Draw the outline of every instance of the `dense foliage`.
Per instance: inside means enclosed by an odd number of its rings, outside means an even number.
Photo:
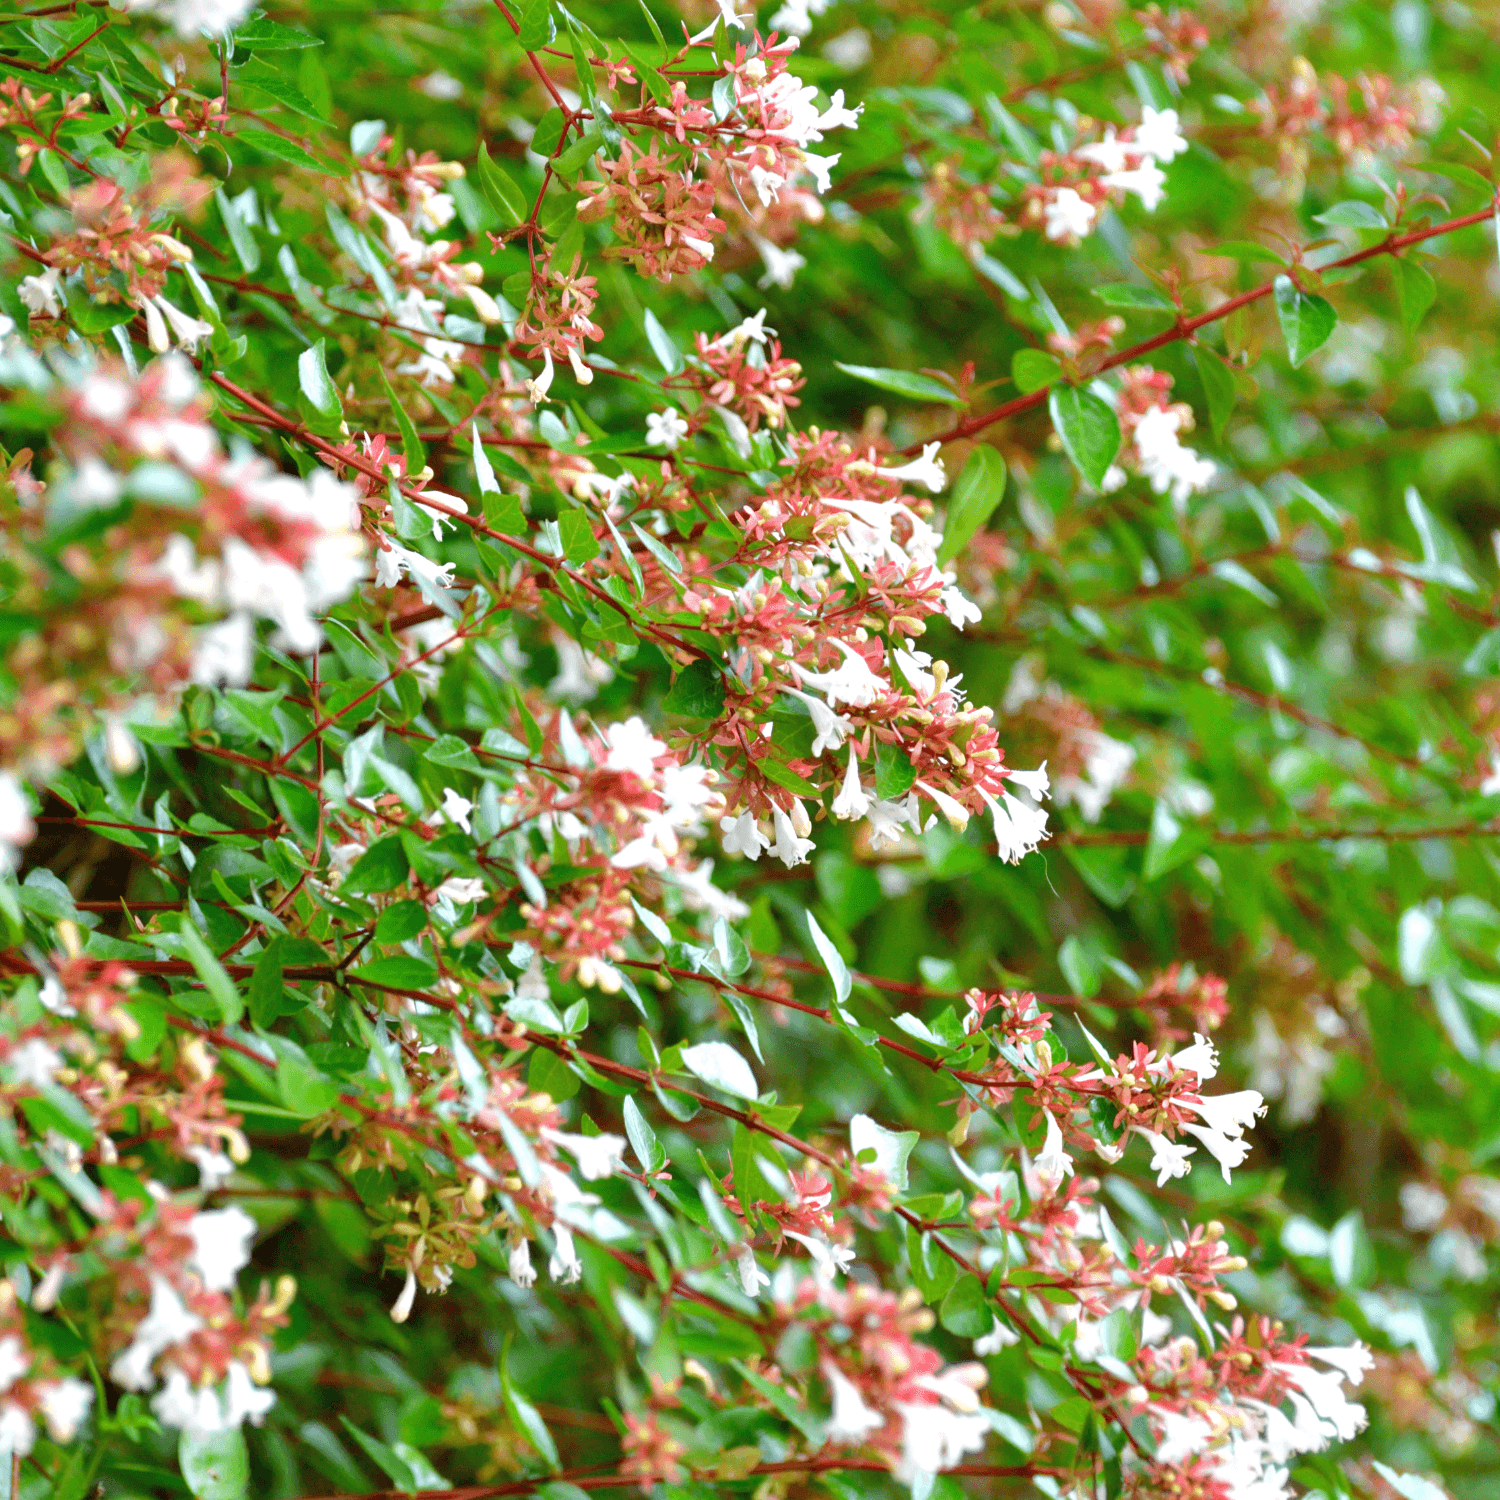
[[[635,1488],[665,1499],[1046,1494],[1054,1500],[1479,1500],[1500,1485],[1496,1303],[1500,1266],[1500,494],[1493,106],[1500,36],[1491,8],[1452,0],[1208,0],[1193,10],[1090,0],[955,6],[796,0],[738,15],[731,0],[419,0],[387,11],[331,0],[247,10],[247,0],[67,0],[0,14],[0,522],[0,1494],[12,1499],[438,1492],[453,1499]]]

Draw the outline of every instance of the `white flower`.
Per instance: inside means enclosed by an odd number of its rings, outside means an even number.
[[[11,771],[0,771],[0,844],[16,847],[26,844],[35,836],[36,829],[32,819],[24,790],[18,778]]]
[[[549,1275],[553,1281],[563,1284],[574,1284],[580,1279],[582,1271],[581,1262],[577,1254],[571,1228],[559,1218],[553,1225],[555,1248],[549,1262]]]
[[[1154,162],[1148,159],[1134,169],[1107,173],[1101,180],[1104,186],[1125,192],[1133,192],[1140,198],[1143,208],[1148,212],[1155,212],[1165,195],[1166,176]]]
[[[1053,789],[1054,800],[1060,805],[1077,804],[1086,822],[1096,822],[1116,790],[1125,782],[1135,758],[1135,748],[1095,730],[1091,735],[1082,776],[1058,776]]]
[[[1131,152],[1140,153],[1134,142],[1128,143],[1118,140],[1114,127],[1108,126],[1101,141],[1087,144],[1076,149],[1073,154],[1082,159],[1099,165],[1107,173],[1117,173],[1127,169]]]
[[[256,1386],[247,1367],[242,1361],[230,1361],[225,1384],[225,1401],[224,1422],[226,1427],[238,1427],[247,1419],[258,1427],[276,1400],[275,1393]]]
[[[385,546],[375,550],[376,569],[375,582],[381,587],[395,587],[401,580],[403,572],[409,575],[413,582],[430,590],[438,588],[449,589],[453,588],[455,563],[440,564],[387,538]]]
[[[655,780],[655,759],[667,753],[667,745],[654,737],[643,719],[637,715],[627,720],[610,724],[603,731],[603,737],[608,748],[604,764],[607,770],[633,774],[649,785]]]
[[[1040,1180],[1047,1185],[1047,1192],[1056,1192],[1065,1177],[1073,1175],[1074,1165],[1066,1149],[1060,1127],[1050,1111],[1044,1110],[1047,1126],[1043,1147],[1035,1162],[1035,1171]]]
[[[1405,1228],[1419,1232],[1433,1230],[1447,1214],[1448,1202],[1444,1194],[1433,1186],[1416,1181],[1403,1184],[1399,1194]]]
[[[841,152],[825,156],[802,150],[799,154],[802,166],[813,175],[816,191],[820,194],[828,192],[831,187],[831,171],[841,158]]]
[[[1072,187],[1062,187],[1044,207],[1045,233],[1047,238],[1056,241],[1085,236],[1090,232],[1097,214],[1096,206],[1084,200]]]
[[[1217,472],[1217,466],[1181,443],[1177,435],[1183,420],[1182,412],[1168,408],[1151,407],[1136,423],[1131,436],[1140,459],[1140,473],[1150,482],[1154,492],[1160,494],[1170,492],[1175,503],[1182,504],[1191,495],[1205,490]]]
[[[866,1405],[858,1389],[830,1359],[822,1364],[822,1372],[829,1386],[832,1400],[832,1412],[827,1428],[827,1439],[836,1444],[852,1446],[862,1443],[868,1435],[884,1426],[886,1419],[884,1415]]]
[[[999,1353],[1005,1348],[1016,1345],[1020,1339],[1020,1335],[996,1318],[992,1318],[992,1331],[974,1341],[973,1350],[977,1356],[986,1357]]]
[[[0,1340],[0,1392],[6,1391],[30,1368],[31,1358],[20,1338],[13,1333]]]
[[[809,694],[783,686],[780,691],[801,701],[808,709],[814,725],[816,737],[812,749],[813,755],[821,755],[827,750],[837,750],[842,747],[845,737],[853,730],[849,717],[836,714],[827,704]]]
[[[510,1246],[508,1260],[508,1274],[515,1283],[524,1289],[530,1289],[536,1282],[536,1273],[531,1260],[529,1239],[520,1238],[513,1241]]]
[[[1035,800],[1039,801],[1048,795],[1050,785],[1047,770],[1047,764],[1044,760],[1041,766],[1034,770],[1007,769],[1007,780],[1021,787]]]
[[[924,483],[932,494],[939,493],[947,483],[945,465],[936,456],[941,446],[940,442],[924,443],[921,457],[899,467],[883,467],[877,471],[879,479],[910,484]]]
[[[851,1248],[830,1243],[822,1234],[807,1236],[788,1230],[785,1237],[796,1241],[806,1248],[814,1263],[815,1273],[820,1279],[830,1279],[836,1274],[845,1274],[853,1262],[854,1254]]]
[[[478,878],[451,877],[436,888],[433,894],[435,901],[451,903],[454,907],[467,905],[482,900],[486,894],[487,888],[484,881]]]
[[[829,109],[820,116],[817,122],[818,136],[812,137],[817,140],[823,132],[838,128],[855,128],[858,124],[858,119],[864,108],[863,102],[851,110],[844,105],[845,95],[843,89],[838,89],[831,96]]]
[[[889,689],[889,685],[873,673],[864,657],[842,640],[836,639],[832,642],[844,655],[845,659],[842,665],[830,672],[811,672],[793,663],[794,670],[804,686],[812,686],[824,694],[830,706],[837,708],[841,703],[856,707],[867,707],[874,703]]]
[[[470,817],[475,804],[451,788],[445,788],[443,794],[443,806],[434,816],[435,820],[456,825],[467,835],[471,832]]]
[[[761,1288],[771,1285],[771,1277],[760,1267],[751,1244],[746,1241],[740,1243],[734,1250],[735,1269],[742,1290],[746,1296],[755,1297]]]
[[[1198,1114],[1208,1128],[1226,1135],[1238,1135],[1266,1113],[1264,1097],[1256,1090],[1243,1090],[1226,1094],[1203,1097],[1196,1103],[1191,1103],[1186,1106]]]
[[[8,1450],[15,1455],[26,1456],[35,1444],[36,1432],[33,1420],[24,1408],[14,1403],[7,1402],[0,1406],[0,1451]]]
[[[555,374],[554,364],[550,348],[543,348],[543,370],[540,375],[526,382],[527,393],[533,405],[540,405],[547,400],[547,393],[553,381]]]
[[[1164,1186],[1167,1180],[1186,1176],[1190,1169],[1190,1159],[1195,1149],[1170,1140],[1158,1133],[1136,1126],[1134,1131],[1148,1141],[1153,1151],[1151,1170],[1158,1172],[1158,1187]]]
[[[257,1228],[255,1220],[237,1206],[222,1210],[196,1213],[188,1223],[187,1230],[195,1245],[191,1261],[201,1274],[205,1285],[209,1290],[224,1291],[232,1289],[238,1272],[249,1261],[250,1245]]]
[[[719,823],[725,852],[732,854],[741,854],[753,862],[757,860],[761,852],[769,847],[769,840],[762,834],[752,813],[747,808],[737,816],[724,816]]]
[[[1178,112],[1174,109],[1158,110],[1148,105],[1143,107],[1142,120],[1135,130],[1131,147],[1161,162],[1169,162],[1188,149],[1188,143],[1180,133]]]
[[[660,446],[674,451],[688,433],[688,424],[674,407],[669,406],[662,411],[648,413],[646,420],[646,439],[649,446]]]
[[[901,1460],[893,1473],[898,1482],[911,1484],[922,1474],[935,1474],[960,1462],[964,1454],[981,1450],[990,1430],[988,1419],[981,1412],[955,1413],[942,1404],[896,1403],[895,1409],[903,1421]]]
[[[1317,1422],[1330,1424],[1338,1441],[1349,1441],[1365,1426],[1366,1414],[1363,1407],[1348,1400],[1342,1389],[1342,1375],[1316,1370],[1309,1366],[1277,1362],[1274,1368],[1282,1373],[1290,1384],[1298,1388],[1311,1415]],[[1299,1414],[1297,1424],[1300,1429],[1309,1424],[1301,1408],[1303,1404],[1295,1394],[1290,1398]],[[1326,1445],[1328,1438],[1320,1432],[1319,1446]]]
[[[392,1321],[399,1324],[404,1323],[409,1317],[414,1305],[418,1285],[414,1272],[409,1268],[406,1273],[404,1283],[396,1301],[391,1307],[389,1315]]]
[[[1216,1130],[1185,1123],[1180,1128],[1197,1138],[1209,1151],[1220,1164],[1223,1180],[1227,1185],[1231,1180],[1231,1169],[1240,1166],[1250,1153],[1251,1145],[1240,1136],[1226,1135]]]
[[[14,1083],[43,1090],[53,1082],[57,1069],[63,1065],[63,1056],[41,1038],[32,1038],[12,1051],[6,1061]]]
[[[1180,1050],[1153,1067],[1153,1071],[1166,1071],[1166,1065],[1170,1064],[1170,1071],[1174,1073],[1189,1071],[1196,1073],[1200,1081],[1205,1082],[1212,1080],[1218,1072],[1218,1053],[1214,1045],[1207,1037],[1195,1032],[1193,1045]]]
[[[776,856],[789,868],[805,862],[814,845],[811,839],[798,836],[791,817],[780,808],[773,808],[772,819],[775,836],[773,850]]]
[[[982,790],[980,795],[990,809],[994,832],[1000,857],[1010,863],[1017,863],[1025,855],[1033,851],[1046,835],[1047,815],[1039,809],[1028,806],[1005,791],[998,800]]]
[[[795,250],[784,250],[762,237],[752,234],[751,238],[765,266],[765,273],[756,284],[763,289],[773,285],[788,290],[793,284],[797,271],[805,267],[807,260]]]
[[[625,1138],[614,1134],[601,1134],[593,1137],[564,1132],[544,1127],[540,1133],[545,1140],[573,1155],[583,1179],[592,1181],[610,1177],[621,1163],[627,1143]]]
[[[1369,1349],[1361,1342],[1357,1341],[1349,1346],[1327,1347],[1305,1347],[1303,1353],[1337,1370],[1348,1383],[1357,1387],[1362,1383],[1364,1375],[1374,1367],[1374,1359]]]
[[[901,836],[902,829],[909,826],[918,831],[920,826],[915,823],[910,799],[900,802],[877,800],[868,809],[870,832],[870,848],[877,850],[886,844],[897,842]]]
[[[20,299],[31,315],[58,319],[62,313],[62,303],[60,292],[61,270],[57,267],[49,267],[38,275],[29,275],[21,280],[18,289]]]
[[[163,294],[150,299],[165,316],[177,344],[189,353],[195,353],[203,340],[212,337],[214,330],[213,325],[201,319],[187,315],[170,302]]]
[[[870,810],[870,798],[863,790],[860,780],[858,759],[853,743],[849,747],[848,763],[841,789],[831,804],[831,812],[837,820],[850,820],[865,816]]]
[[[91,1384],[76,1378],[67,1378],[39,1383],[35,1389],[39,1404],[51,1438],[55,1443],[66,1444],[73,1440],[94,1399],[95,1392]]]
[[[923,781],[917,781],[914,786],[932,800],[951,827],[958,831],[965,829],[970,817],[969,810],[947,793]]]
[[[751,182],[762,205],[768,207],[776,202],[780,190],[785,184],[786,180],[784,176],[770,171],[759,165],[752,165],[749,170]]]
[[[153,1383],[151,1367],[158,1355],[168,1347],[184,1340],[204,1326],[201,1318],[187,1310],[175,1289],[161,1275],[154,1275],[151,1281],[152,1295],[148,1314],[135,1328],[131,1344],[117,1356],[110,1366],[110,1377],[124,1389],[139,1391],[149,1389]]]
[[[225,1154],[202,1144],[189,1148],[187,1154],[200,1171],[200,1188],[205,1192],[213,1192],[222,1186],[235,1169],[235,1163]]]
[[[211,1386],[194,1387],[182,1370],[174,1368],[169,1371],[163,1388],[152,1400],[152,1410],[164,1425],[180,1429],[194,1436],[223,1430],[225,1423],[216,1393]]]
[[[962,630],[967,623],[977,623],[982,617],[982,610],[958,588],[950,585],[943,590],[940,600],[944,614],[954,628]]]

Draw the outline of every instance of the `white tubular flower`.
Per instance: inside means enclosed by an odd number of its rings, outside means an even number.
[[[1193,1045],[1180,1050],[1165,1060],[1174,1072],[1193,1071],[1203,1083],[1212,1080],[1218,1072],[1218,1053],[1213,1043],[1201,1034],[1195,1032]],[[1231,1098],[1235,1096],[1221,1096]]]
[[[622,1161],[627,1142],[623,1136],[604,1134],[591,1137],[543,1127],[541,1134],[543,1138],[573,1156],[584,1179],[590,1181],[600,1180],[611,1176]]]
[[[150,298],[143,298],[140,305],[146,319],[147,327],[147,340],[149,348],[156,354],[165,353],[171,346],[170,335],[161,311]]]
[[[186,1227],[196,1246],[190,1261],[201,1273],[205,1286],[210,1290],[227,1291],[233,1288],[237,1273],[249,1261],[250,1245],[257,1228],[255,1221],[239,1207],[195,1214]]]
[[[36,1387],[36,1392],[49,1435],[55,1443],[64,1444],[72,1441],[91,1407],[95,1392],[91,1385],[77,1378],[69,1377],[58,1380],[43,1382]]]
[[[1134,149],[1151,157],[1160,162],[1169,162],[1188,149],[1188,143],[1180,133],[1178,112],[1174,109],[1158,110],[1150,106],[1144,106],[1142,120],[1135,130],[1133,140],[1130,144]]]
[[[865,816],[870,810],[870,799],[863,789],[860,780],[858,759],[853,743],[849,747],[848,763],[841,789],[831,804],[831,812],[837,820],[850,820]]]
[[[769,847],[769,842],[761,832],[752,813],[748,809],[735,816],[725,816],[719,821],[724,850],[731,854],[741,854],[752,862],[757,861],[760,853]]]
[[[578,1256],[571,1228],[559,1218],[553,1225],[555,1248],[549,1260],[549,1275],[553,1281],[562,1284],[574,1284],[581,1278],[582,1266]]]
[[[870,805],[868,812],[871,848],[877,850],[886,844],[898,841],[902,835],[902,830],[913,825],[912,813],[909,801],[898,802],[886,800],[877,800]]]
[[[1048,1192],[1055,1192],[1066,1177],[1074,1174],[1074,1164],[1066,1149],[1060,1127],[1050,1111],[1043,1110],[1048,1125],[1043,1147],[1035,1162],[1036,1175],[1047,1185]]]
[[[1365,1374],[1374,1367],[1374,1359],[1369,1349],[1361,1342],[1357,1341],[1350,1346],[1322,1347],[1305,1347],[1303,1353],[1336,1370],[1349,1384],[1356,1386],[1361,1384]]]
[[[839,1445],[852,1446],[862,1443],[868,1435],[884,1426],[886,1419],[884,1415],[866,1405],[858,1389],[830,1359],[820,1367],[829,1386],[832,1402],[832,1412],[827,1429],[827,1440]]]
[[[1097,164],[1108,174],[1126,171],[1133,144],[1118,140],[1114,127],[1108,126],[1101,141],[1084,145],[1076,149],[1073,154],[1081,159]]]
[[[18,296],[31,315],[55,319],[61,317],[63,308],[60,287],[62,271],[57,267],[49,267],[39,274],[27,276],[19,283]]]
[[[189,353],[196,353],[201,341],[212,337],[214,330],[213,325],[201,319],[187,315],[170,302],[164,295],[158,295],[151,300],[165,317],[173,336],[180,347]]]
[[[780,191],[785,184],[785,177],[758,165],[752,165],[749,171],[752,184],[762,205],[768,207],[776,202]]]
[[[205,1192],[216,1191],[232,1175],[235,1165],[231,1158],[224,1153],[203,1145],[190,1147],[187,1154],[200,1171],[200,1189]]]
[[[973,1350],[976,1356],[987,1357],[1000,1353],[1003,1349],[1016,1345],[1020,1339],[1019,1334],[992,1316],[992,1327],[989,1333],[974,1341]]]
[[[940,597],[940,602],[945,616],[955,629],[963,630],[967,623],[977,623],[982,617],[982,610],[956,586],[949,586],[944,589]]]
[[[1007,780],[1021,787],[1035,800],[1040,801],[1048,795],[1050,783],[1047,771],[1047,762],[1044,761],[1039,768],[1030,771],[1013,769],[1007,771]]]
[[[833,1244],[820,1234],[816,1236],[808,1236],[786,1230],[786,1237],[804,1245],[813,1261],[816,1277],[830,1281],[834,1275],[845,1273],[853,1263],[854,1253],[850,1248]]]
[[[550,348],[544,348],[542,352],[543,362],[543,369],[540,375],[526,382],[526,386],[530,400],[534,406],[542,404],[548,399],[547,394],[555,376],[554,362]]]
[[[933,1475],[960,1462],[965,1454],[982,1449],[991,1429],[983,1412],[955,1413],[942,1404],[897,1403],[895,1407],[903,1422],[901,1459],[893,1474],[900,1483],[911,1484],[922,1474]]]
[[[960,832],[966,828],[970,817],[969,811],[951,795],[936,788],[924,781],[917,781],[914,787],[932,800],[951,827]]]
[[[939,493],[947,483],[945,467],[941,459],[936,457],[941,445],[940,441],[924,444],[921,457],[902,466],[880,468],[877,472],[880,479],[910,484],[925,484],[931,493]]]
[[[662,411],[648,413],[646,420],[646,441],[649,446],[658,446],[674,451],[688,433],[688,423],[674,407],[669,406]]]
[[[174,1368],[169,1371],[164,1385],[151,1402],[152,1410],[163,1425],[175,1428],[196,1436],[224,1430],[225,1423],[216,1393],[211,1386],[193,1386],[182,1370]]]
[[[418,1287],[414,1272],[408,1268],[402,1289],[391,1309],[389,1315],[393,1322],[401,1324],[407,1321],[413,1308]]]
[[[56,1072],[63,1064],[63,1056],[41,1038],[32,1038],[13,1050],[6,1061],[13,1083],[42,1090],[53,1082]]]
[[[814,846],[813,841],[798,835],[791,817],[780,808],[773,808],[772,819],[775,836],[773,852],[788,868],[804,863]]]
[[[1097,215],[1096,206],[1084,200],[1074,188],[1064,187],[1043,207],[1046,238],[1055,241],[1062,241],[1072,237],[1082,238],[1090,232]]]
[[[739,1244],[734,1250],[734,1261],[736,1273],[742,1290],[746,1296],[756,1297],[761,1289],[771,1284],[771,1278],[760,1266],[750,1243],[746,1241]]]
[[[1194,1148],[1174,1142],[1155,1132],[1135,1126],[1135,1132],[1147,1140],[1153,1152],[1150,1168],[1158,1173],[1157,1184],[1161,1188],[1168,1180],[1186,1176],[1190,1169],[1190,1159],[1194,1152]]]
[[[1240,1166],[1249,1155],[1252,1145],[1241,1136],[1224,1134],[1216,1130],[1185,1123],[1180,1128],[1197,1138],[1219,1163],[1224,1182],[1229,1185],[1231,1170]]]
[[[1243,1090],[1226,1094],[1204,1097],[1186,1106],[1198,1114],[1208,1128],[1225,1135],[1237,1135],[1252,1127],[1256,1119],[1266,1115],[1266,1106],[1263,1096],[1255,1090]]]
[[[1030,807],[1004,791],[998,800],[982,790],[980,794],[990,811],[999,854],[1004,861],[1015,863],[1034,850],[1046,835],[1047,815],[1038,809]]]
[[[579,347],[575,344],[570,344],[567,349],[567,357],[575,379],[582,385],[588,385],[592,383],[594,378],[594,373],[583,361]]]
[[[782,289],[790,289],[798,271],[806,266],[806,258],[794,250],[784,250],[768,240],[752,234],[751,239],[765,266],[765,273],[756,284],[762,289],[774,285]]]
[[[131,1343],[113,1361],[110,1368],[111,1379],[126,1390],[141,1391],[149,1389],[154,1383],[151,1367],[161,1352],[203,1328],[203,1320],[187,1310],[175,1289],[161,1275],[154,1275],[151,1282],[152,1294],[148,1314],[135,1328]]]
[[[824,132],[838,128],[856,128],[864,106],[863,102],[851,110],[846,107],[844,90],[838,89],[831,96],[829,109],[820,116],[817,122],[818,139]]]
[[[443,806],[434,816],[444,822],[456,825],[466,834],[471,832],[470,819],[474,805],[471,800],[463,797],[451,788],[445,788],[443,794]]]
[[[0,1403],[0,1450],[8,1450],[15,1455],[24,1456],[30,1453],[36,1441],[35,1424],[25,1408],[13,1402]]]
[[[1154,212],[1164,198],[1166,178],[1160,167],[1148,159],[1137,168],[1108,173],[1100,179],[1104,186],[1124,192],[1133,192],[1138,196],[1145,211]]]
[[[810,672],[793,662],[793,668],[801,682],[823,692],[830,706],[837,708],[841,703],[856,707],[868,707],[879,699],[888,689],[888,684],[874,674],[864,657],[842,640],[835,639],[833,643],[844,655],[845,659],[842,665],[830,672]]]
[[[9,1389],[30,1367],[31,1359],[20,1338],[13,1333],[0,1340],[0,1394]]]
[[[814,755],[821,755],[827,750],[839,750],[853,727],[850,718],[838,714],[821,700],[801,691],[783,686],[781,691],[803,703],[807,707],[815,728]]]
[[[536,1273],[531,1259],[530,1242],[526,1237],[513,1240],[510,1246],[508,1260],[508,1273],[512,1281],[524,1289],[530,1289],[536,1283]]]
[[[260,1388],[254,1382],[247,1366],[241,1361],[230,1361],[225,1384],[225,1404],[224,1419],[226,1427],[237,1427],[247,1420],[256,1426],[260,1426],[269,1410],[275,1405],[276,1398],[274,1392]]]

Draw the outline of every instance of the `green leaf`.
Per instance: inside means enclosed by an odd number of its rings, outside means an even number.
[[[321,39],[302,29],[269,20],[262,16],[246,23],[233,32],[236,49],[243,46],[259,51],[301,49],[325,45]]]
[[[184,921],[179,934],[183,949],[217,1007],[220,1016],[225,1024],[236,1024],[242,1015],[243,1003],[235,985],[203,938],[191,924]]]
[[[1237,393],[1234,373],[1214,351],[1201,344],[1194,349],[1196,366],[1203,385],[1212,428],[1216,438],[1220,437],[1236,403]]]
[[[513,1422],[554,1472],[559,1468],[559,1458],[556,1444],[537,1410],[511,1380],[508,1364],[508,1353],[512,1335],[507,1335],[499,1361],[499,1378],[504,1401]]]
[[[1172,311],[1172,304],[1153,288],[1130,283],[1114,283],[1092,289],[1092,296],[1109,306],[1120,308]]]
[[[1011,368],[1013,381],[1023,394],[1054,384],[1062,378],[1062,369],[1059,361],[1054,355],[1035,348],[1022,348],[1013,356]]]
[[[1264,246],[1249,241],[1229,241],[1205,249],[1202,253],[1206,255],[1233,259],[1245,263],[1270,263],[1283,266],[1287,263],[1280,254]]]
[[[883,390],[921,402],[940,402],[955,406],[967,405],[966,401],[949,386],[929,376],[909,371],[847,364],[835,361],[836,368],[857,379]]]
[[[809,910],[805,915],[811,941],[833,984],[836,999],[841,1005],[848,1001],[852,988],[852,979],[848,968],[841,954],[830,938],[823,931]]]
[[[1326,342],[1337,324],[1337,315],[1331,304],[1321,297],[1301,291],[1287,275],[1275,278],[1274,289],[1276,309],[1292,366],[1297,367]]]
[[[989,1333],[995,1319],[982,1284],[973,1274],[963,1274],[952,1286],[942,1301],[939,1316],[943,1328],[958,1337],[969,1339],[979,1338]]]
[[[383,1442],[367,1434],[341,1414],[340,1420],[344,1428],[371,1459],[378,1465],[391,1481],[394,1488],[410,1494],[415,1494],[419,1483],[410,1465]]]
[[[1330,226],[1347,227],[1362,229],[1388,230],[1389,226],[1384,216],[1371,205],[1360,200],[1346,200],[1335,204],[1322,213],[1314,216],[1314,222]]]
[[[284,1011],[281,1003],[284,991],[281,939],[276,939],[271,942],[257,960],[248,988],[249,1009],[252,1022],[262,1029],[269,1028]]]
[[[1203,830],[1181,824],[1164,799],[1158,799],[1154,807],[1146,851],[1143,875],[1147,881],[1153,881],[1198,854],[1208,844],[1208,836]]]
[[[733,1095],[753,1102],[758,1098],[759,1088],[749,1065],[734,1048],[721,1041],[711,1041],[684,1048],[680,1054],[683,1066],[702,1081]]]
[[[1101,398],[1086,390],[1068,385],[1053,386],[1049,394],[1049,413],[1065,451],[1085,480],[1096,488],[1100,487],[1121,446],[1121,433],[1115,412]]]
[[[248,1491],[249,1471],[248,1452],[242,1428],[235,1427],[210,1433],[186,1428],[179,1437],[178,1458],[184,1480],[197,1500],[242,1500]]]
[[[714,720],[722,712],[725,702],[725,687],[722,675],[713,662],[706,657],[696,659],[680,672],[663,700],[662,706],[666,711],[688,717]]]
[[[337,1101],[340,1091],[337,1082],[322,1072],[297,1045],[282,1037],[275,1037],[271,1039],[279,1056],[274,1079],[286,1108],[300,1118],[313,1118],[331,1109]]]
[[[418,474],[426,466],[426,455],[415,425],[391,385],[382,367],[380,371],[382,385],[402,439],[406,475]],[[321,348],[321,341],[314,347]],[[424,528],[429,524],[424,520]]]
[[[910,756],[903,753],[896,747],[878,741],[876,747],[875,791],[881,800],[893,800],[902,796],[910,790],[916,778],[915,766]]]
[[[646,1172],[656,1172],[666,1165],[667,1157],[654,1132],[632,1097],[626,1097],[623,1102],[622,1109],[627,1138],[636,1157]]]
[[[324,339],[320,339],[299,355],[297,365],[300,392],[313,411],[328,427],[335,428],[343,423],[343,410],[341,400],[326,368]]]
[[[589,513],[579,507],[562,511],[558,518],[558,529],[567,562],[575,568],[584,564],[601,554],[601,546],[595,534]]]
[[[669,375],[678,375],[685,367],[685,361],[681,351],[671,336],[661,324],[653,312],[648,307],[643,314],[643,324],[648,342],[659,363]]]
[[[856,1159],[877,1171],[901,1193],[908,1189],[908,1159],[921,1138],[918,1131],[894,1132],[881,1126],[867,1115],[859,1114],[851,1118],[850,1125],[851,1149]],[[873,1153],[872,1159],[865,1153]]]
[[[556,150],[561,140],[565,119],[561,110],[554,108],[543,115],[537,125],[530,144],[530,149],[536,154],[544,158],[550,158]]]
[[[391,890],[405,881],[408,869],[408,862],[399,835],[390,835],[371,846],[356,862],[340,889],[350,895],[376,894]]]
[[[524,50],[535,51],[549,44],[556,35],[556,28],[552,18],[549,0],[530,0],[522,12],[517,40]]]
[[[266,156],[293,164],[322,170],[322,164],[304,148],[295,142],[268,131],[256,129],[243,129],[236,133],[233,140],[252,147]]]
[[[1432,275],[1414,258],[1404,257],[1394,261],[1393,268],[1402,320],[1408,333],[1413,332],[1420,323],[1435,299],[1436,283]]]
[[[948,508],[941,547],[936,555],[939,566],[944,566],[955,558],[986,523],[1004,495],[1007,478],[1006,466],[998,450],[982,443],[973,449],[956,483]]]
[[[553,165],[555,173],[569,178],[582,170],[596,153],[606,146],[605,138],[602,131],[597,128],[590,128],[554,159]]]
[[[783,762],[768,758],[756,763],[756,768],[769,781],[800,796],[808,796],[815,797],[819,795],[819,789]]]
[[[438,977],[436,968],[425,960],[403,955],[382,958],[350,971],[350,979],[402,989],[420,990],[434,985]]]
[[[238,210],[221,187],[215,189],[215,201],[237,259],[246,274],[252,274],[260,267],[260,253],[258,245],[252,233],[241,217]]]
[[[529,208],[524,194],[507,172],[492,160],[485,145],[481,142],[477,155],[476,174],[482,194],[501,216],[501,224],[514,225],[525,221],[529,215]]]

